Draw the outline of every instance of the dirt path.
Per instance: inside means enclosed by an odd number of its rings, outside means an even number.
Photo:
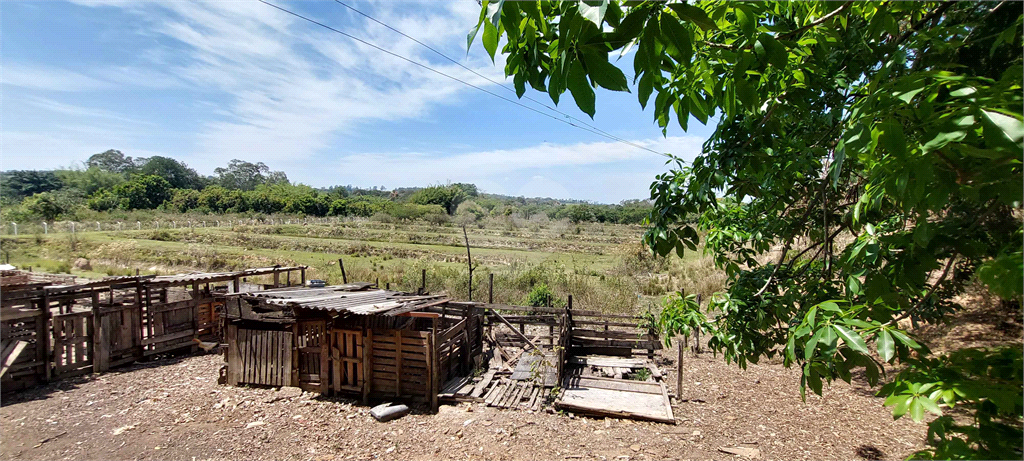
[[[885,407],[862,386],[840,383],[827,390],[824,398],[810,397],[802,404],[797,391],[798,371],[771,364],[753,365],[745,372],[706,353],[699,358],[686,357],[684,399],[674,407],[679,425],[585,418],[546,412],[503,411],[477,405],[443,406],[436,416],[419,412],[389,423],[376,423],[368,414],[368,408],[344,399],[320,399],[291,387],[280,390],[220,386],[216,382],[222,356],[208,355],[171,359],[125,368],[120,371],[59,382],[5,398],[0,413],[0,459],[307,459],[311,460],[390,459],[735,459],[733,455],[718,451],[719,447],[742,447],[760,450],[760,459],[855,459],[862,457],[902,458],[922,446],[926,426],[903,419],[894,422]]]

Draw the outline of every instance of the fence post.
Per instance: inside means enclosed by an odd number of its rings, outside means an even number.
[[[493,286],[494,276],[493,272],[489,274],[489,299],[488,303],[492,305],[494,301],[493,294]]]
[[[420,294],[421,294],[425,293],[426,279],[426,269],[422,269],[421,277],[421,281]]]
[[[37,329],[37,342],[41,339],[40,343],[43,345],[42,350],[46,357],[43,359],[45,371],[45,382],[51,381],[51,364],[52,356],[51,331],[52,313],[50,306],[48,290],[44,287],[42,306],[43,313],[42,317],[41,328]]]
[[[44,235],[47,234],[48,234],[48,226],[47,222],[44,221],[42,222],[44,230]]]
[[[12,222],[13,230],[15,236],[17,236],[18,235],[17,224],[16,222]]]
[[[343,259],[339,257],[338,261],[341,272],[343,279],[343,283],[345,284],[349,283],[347,281],[347,277],[344,266]]]

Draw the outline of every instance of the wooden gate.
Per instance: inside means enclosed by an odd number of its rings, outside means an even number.
[[[141,345],[142,337],[139,330],[140,318],[140,308],[133,305],[127,306],[115,306],[111,308],[102,308],[99,313],[98,320],[93,319],[100,332],[98,336],[99,342],[96,346],[96,360],[102,361],[95,371],[104,371],[112,367],[136,360]]]
[[[53,358],[55,377],[64,377],[92,372],[93,356],[93,312],[80,312],[69,314],[57,315],[53,317]]]
[[[327,325],[325,320],[310,320],[306,321],[298,321],[295,325],[296,330],[295,345],[298,363],[296,381],[299,387],[305,390],[326,393],[329,389],[329,379],[328,375],[329,363],[329,339],[327,335]]]
[[[363,341],[362,332],[358,330],[333,330],[331,334],[332,340],[331,355],[332,379],[332,389],[336,392],[346,391],[361,392],[364,380],[363,371]]]
[[[239,328],[233,325],[228,327],[228,338],[229,383],[234,385],[243,384],[278,386],[288,386],[292,384],[292,355],[293,333],[288,331],[263,330]]]

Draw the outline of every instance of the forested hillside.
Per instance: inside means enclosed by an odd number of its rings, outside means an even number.
[[[516,216],[526,219],[536,215],[545,215],[550,219],[567,219],[573,222],[599,222],[638,224],[647,216],[651,208],[649,202],[634,200],[615,205],[595,204],[579,201],[516,197],[484,193],[472,184],[440,184],[424,188],[398,188],[390,190],[375,186],[367,189],[346,185],[319,189],[289,181],[285,172],[271,170],[265,163],[233,160],[225,167],[216,168],[213,175],[204,177],[181,161],[166,157],[133,158],[115,149],[93,155],[80,167],[43,171],[24,170],[0,172],[0,196],[4,221],[27,222],[92,219],[96,212],[146,210],[183,213],[267,215],[280,213],[313,216],[343,216],[376,217],[382,220],[408,220],[421,219],[438,224],[452,221],[465,225],[489,216]]]

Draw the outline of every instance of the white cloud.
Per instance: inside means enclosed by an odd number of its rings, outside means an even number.
[[[481,151],[446,156],[424,153],[367,153],[344,156],[338,160],[338,166],[358,170],[376,170],[377,182],[384,181],[392,183],[400,182],[402,178],[426,179],[433,181],[446,178],[455,181],[465,177],[497,176],[511,171],[532,170],[544,168],[557,168],[568,169],[612,163],[636,161],[664,163],[665,158],[651,152],[622,143],[609,141],[561,145],[546,143],[525,148]],[[700,153],[702,139],[692,136],[629,141],[657,152],[670,153],[688,160]],[[535,179],[543,179],[543,175],[536,175]]]
[[[337,136],[352,132],[363,123],[422,117],[438,105],[456,103],[460,94],[473,90],[462,84],[258,2],[145,3],[98,2],[102,5],[120,6],[157,26],[146,34],[157,33],[189,47],[184,59],[165,67],[173,75],[164,79],[165,86],[180,81],[195,89],[214,90],[227,97],[222,110],[228,116],[206,122],[196,137],[196,154],[214,163],[242,156],[269,162],[295,161],[326,150]],[[465,56],[465,50],[454,49],[451,44],[464,44],[469,25],[475,21],[479,7],[472,1],[431,4],[429,10],[405,3],[379,5],[368,13],[455,58]],[[314,14],[315,19],[477,86],[492,84],[387,29],[333,3],[338,15]],[[463,64],[500,82],[503,63],[480,58],[481,47]],[[276,2],[286,9],[303,12],[303,5]],[[105,73],[109,77],[130,72],[124,69]]]
[[[107,82],[76,72],[49,66],[33,65],[7,62],[3,62],[2,83],[6,85],[11,85],[31,89],[63,92],[86,91],[108,88],[110,86]]]

